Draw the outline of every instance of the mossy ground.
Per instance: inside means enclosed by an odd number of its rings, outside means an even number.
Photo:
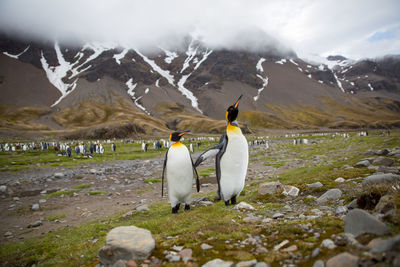
[[[72,227],[68,227],[42,236],[0,246],[0,261],[7,266],[30,266],[34,264],[41,266],[93,266],[98,263],[97,256],[98,250],[104,245],[106,233],[116,226],[134,225],[150,230],[156,240],[156,247],[152,255],[162,260],[165,256],[162,251],[169,250],[175,245],[193,249],[193,261],[202,264],[212,259],[218,258],[235,261],[254,259],[269,262],[278,267],[286,259],[299,259],[297,264],[301,266],[313,265],[310,259],[305,259],[326,237],[343,232],[344,224],[342,219],[327,213],[318,218],[308,220],[299,218],[274,220],[269,223],[248,223],[243,220],[250,213],[233,210],[232,206],[227,207],[221,201],[207,207],[194,206],[190,211],[180,210],[178,215],[171,214],[170,206],[165,202],[150,205],[150,211],[136,212],[131,216],[124,218],[121,213],[114,216]],[[282,183],[300,187],[301,193],[295,200],[278,194],[266,197],[262,197],[257,194],[258,184],[269,178],[252,179],[238,200],[247,202],[258,210],[250,212],[255,216],[271,217],[274,212],[280,212],[283,206],[288,204],[293,205],[307,206],[307,211],[303,213],[309,216],[310,210],[321,207],[315,202],[305,200],[308,194],[319,196],[326,189],[338,186],[334,179],[341,177],[348,179],[367,175],[373,172],[367,168],[344,169],[344,165],[353,165],[359,160],[366,157],[363,152],[370,149],[375,149],[400,147],[399,133],[395,132],[390,136],[382,136],[378,133],[365,137],[352,136],[347,139],[327,136],[319,139],[316,144],[294,146],[290,144],[278,144],[263,153],[255,150],[256,157],[251,157],[250,168],[256,164],[268,165],[273,157],[277,158],[271,163],[276,163],[282,160],[286,161],[288,166],[280,166],[277,177]],[[243,242],[249,235],[262,237],[262,245],[269,250],[263,253],[255,254],[256,246],[249,244],[242,246]],[[295,252],[274,251],[274,246],[285,240],[289,240],[289,245],[296,244],[298,248]],[[326,259],[335,254],[346,249],[346,247],[339,247],[335,250],[322,249],[319,258]],[[349,182],[347,194],[342,197],[346,203],[357,196],[357,192],[351,190],[353,185]],[[306,187],[306,183],[311,183],[319,181],[325,186],[319,189],[311,190]],[[308,225],[320,234],[319,239],[299,225]],[[302,167],[289,167],[294,158],[303,160]],[[390,225],[395,232],[400,232],[398,213],[397,223]],[[199,245],[206,243],[214,247],[209,250],[202,250]],[[395,197],[397,209],[400,209],[400,198],[398,193]],[[194,195],[213,198],[215,193],[205,195]],[[203,174],[212,173],[212,169],[204,169]]]

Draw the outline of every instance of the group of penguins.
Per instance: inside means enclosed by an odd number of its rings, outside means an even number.
[[[180,142],[181,137],[190,131],[173,132],[169,138],[172,144],[166,152],[163,166],[162,177],[162,197],[164,188],[164,177],[167,177],[168,194],[172,210],[172,213],[177,213],[182,203],[185,209],[189,211],[192,195],[193,176],[196,176],[196,183],[197,193],[200,189],[200,183],[196,167],[200,165],[204,160],[215,156],[216,172],[218,186],[217,199],[222,199],[226,205],[235,204],[237,199],[244,187],[248,164],[249,153],[248,152],[248,143],[237,122],[237,118],[239,111],[238,107],[242,94],[235,103],[227,109],[226,113],[227,127],[218,144],[202,153],[194,163],[186,146]]]

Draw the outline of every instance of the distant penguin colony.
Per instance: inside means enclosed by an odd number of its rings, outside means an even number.
[[[185,145],[180,142],[181,137],[189,131],[185,131],[183,132],[175,132],[170,135],[169,139],[172,143],[165,155],[165,157],[162,174],[162,195],[163,197],[164,181],[164,175],[167,179],[168,189],[168,194],[173,213],[178,213],[181,204],[185,204],[185,210],[189,210],[192,196],[193,173],[196,177],[197,193],[200,189],[199,178],[188,149]]]
[[[229,107],[226,112],[227,127],[226,132],[221,138],[219,144],[201,154],[195,163],[195,167],[208,158],[216,156],[216,171],[218,186],[217,198],[224,200],[225,205],[236,204],[237,199],[244,187],[248,164],[248,143],[239,126],[236,120],[239,112],[238,106],[242,95],[238,99],[235,104]]]

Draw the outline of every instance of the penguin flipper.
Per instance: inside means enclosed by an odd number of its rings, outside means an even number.
[[[225,134],[221,136],[220,143],[209,149],[204,152],[199,156],[194,165],[196,167],[201,164],[204,160],[208,159],[208,158],[216,156],[220,151],[226,144],[227,138]]]
[[[162,193],[161,191],[162,195],[161,195],[163,198],[164,185],[163,187],[164,182],[164,178],[165,172],[167,161],[167,157],[169,149],[166,152],[164,161],[163,165],[162,178],[162,191],[161,189]]]
[[[200,185],[198,173],[195,166],[193,162],[193,160],[190,156],[191,160],[193,169],[193,171],[196,177],[196,187],[198,193],[200,190]]]

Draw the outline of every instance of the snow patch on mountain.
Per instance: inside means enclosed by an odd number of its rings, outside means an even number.
[[[294,59],[289,59],[289,61],[293,64],[297,66],[298,66],[300,65],[293,60]]]
[[[135,93],[134,89],[136,88],[137,84],[138,83],[133,84],[133,80],[131,77],[126,83],[126,84],[128,88],[128,92],[127,90],[128,95],[130,95],[136,106],[148,115],[152,115],[146,110],[146,108],[138,102],[142,97],[143,96],[138,97],[138,99],[135,95]]]
[[[165,49],[161,47],[158,47],[164,52],[167,57],[164,60],[166,63],[171,64],[174,59],[178,57],[178,54],[176,52],[172,52]]]
[[[135,52],[142,57],[144,61],[150,65],[153,69],[155,71],[161,75],[162,77],[166,78],[171,85],[175,86],[174,81],[174,76],[169,73],[171,72],[167,71],[166,71],[161,68],[152,60],[147,57],[141,53],[136,49],[134,49]]]
[[[374,89],[370,83],[368,83],[368,87],[369,87],[371,91],[374,91]]]
[[[191,101],[191,103],[192,107],[202,114],[204,114],[203,113],[198,106],[198,101],[191,91],[184,87],[184,85],[186,81],[191,74],[187,74],[189,75],[183,75],[179,81],[177,85],[178,85],[178,90],[187,98]]]
[[[339,80],[336,74],[334,72],[334,76],[337,82],[338,87],[342,90],[343,93],[345,93],[345,91],[343,87],[341,82]]]
[[[155,84],[155,86],[159,88],[160,87],[159,84],[159,80],[158,78]]]
[[[260,58],[256,66],[256,68],[259,72],[263,72],[263,70],[262,63],[267,59],[263,58]]]
[[[192,39],[190,44],[189,45],[188,50],[186,52],[187,57],[184,62],[183,66],[180,72],[181,73],[183,73],[184,70],[189,67],[190,63],[195,56],[196,56],[198,47],[198,45],[195,49],[193,43],[194,39]]]
[[[3,54],[10,57],[15,59],[19,59],[19,55],[20,56],[26,52],[30,47],[30,45],[28,45],[22,52],[16,55],[13,55],[7,52],[3,52]]]
[[[257,77],[260,78],[263,82],[263,83],[262,87],[258,89],[258,93],[257,96],[253,97],[254,101],[257,101],[259,98],[262,91],[267,87],[269,78],[267,77],[265,77],[265,78],[258,74],[257,73]]]
[[[274,62],[277,64],[281,64],[282,65],[288,61],[285,59],[281,59],[281,60]]]
[[[124,58],[127,53],[128,53],[129,49],[125,48],[121,53],[117,54],[116,53],[113,57],[116,61],[118,65],[121,65],[121,61],[120,60]]]

